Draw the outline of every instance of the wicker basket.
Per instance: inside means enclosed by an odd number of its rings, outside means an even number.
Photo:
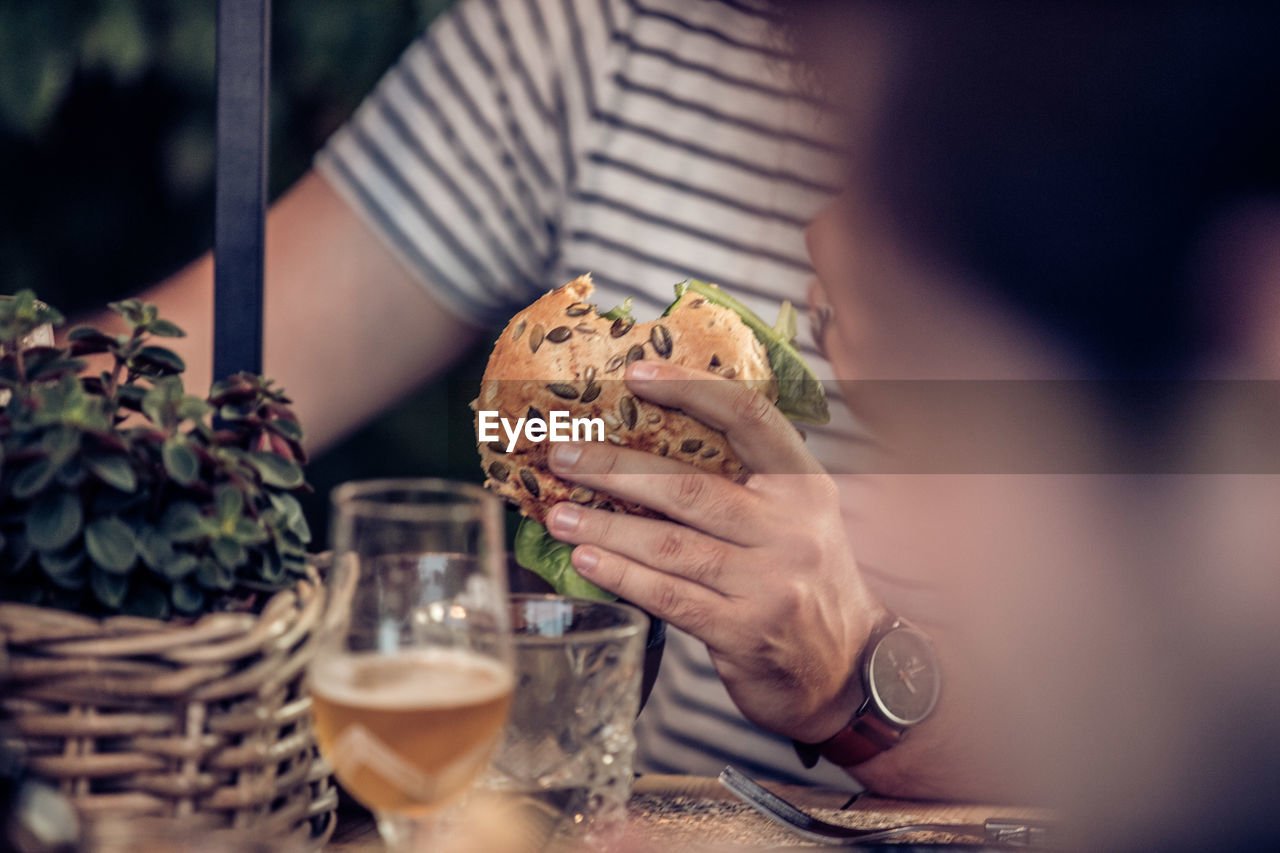
[[[238,830],[286,849],[322,846],[333,830],[337,797],[329,769],[317,753],[309,717],[310,697],[305,685],[306,666],[313,655],[328,596],[313,569],[308,580],[271,598],[259,614],[215,613],[187,626],[126,616],[98,620],[64,612],[9,603],[0,603],[0,684],[0,705],[10,733],[18,735],[34,773],[60,786],[89,826],[113,817],[176,819],[184,831]]]

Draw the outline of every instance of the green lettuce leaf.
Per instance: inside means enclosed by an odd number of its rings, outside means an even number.
[[[622,303],[603,313],[598,315],[603,318],[613,320],[632,317],[632,297],[626,297]]]
[[[514,543],[514,554],[517,563],[524,568],[534,572],[545,580],[561,595],[605,601],[615,600],[616,596],[602,589],[583,578],[571,565],[570,556],[574,546],[553,539],[545,526],[525,516],[521,521],[516,533]]]
[[[780,307],[778,319],[773,327],[773,331],[783,340],[793,346],[798,333],[798,312],[789,300],[784,300]]]
[[[753,332],[766,350],[770,365],[779,383],[778,407],[790,420],[815,424],[826,424],[830,418],[825,392],[820,382],[792,344],[796,329],[795,308],[784,302],[777,326],[771,327],[744,305],[714,285],[691,279],[676,285],[676,299],[663,314],[669,314],[690,293],[701,296],[714,304],[733,310]]]

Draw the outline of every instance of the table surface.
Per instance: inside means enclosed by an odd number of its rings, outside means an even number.
[[[628,808],[627,849],[631,853],[677,850],[767,850],[821,846],[792,834],[742,803],[712,778],[645,774],[636,781]],[[980,823],[989,817],[1046,818],[1044,811],[1030,808],[973,804],[944,804],[884,799],[864,796],[849,804],[849,793],[825,788],[767,784],[768,788],[801,807],[833,822],[868,828],[883,828],[913,822],[964,824]],[[508,804],[492,801],[474,804],[481,818],[467,823],[481,827],[480,836],[465,846],[467,850],[535,851],[546,848],[545,837],[534,843],[529,834],[518,829],[521,818]],[[342,817],[326,850],[344,853],[372,853],[383,849],[371,819],[360,814]],[[897,839],[902,843],[939,843],[976,844],[976,839],[945,833],[914,833]]]

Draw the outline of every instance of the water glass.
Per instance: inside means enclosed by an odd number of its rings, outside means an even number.
[[[632,786],[635,747],[634,722],[638,713],[648,617],[633,606],[544,595],[512,595],[510,615],[517,677],[510,720],[483,783],[486,788],[516,794],[553,823],[549,830],[558,840],[578,842],[592,849],[609,844],[625,825],[626,804]]]

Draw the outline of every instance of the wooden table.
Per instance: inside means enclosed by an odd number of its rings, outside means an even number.
[[[793,835],[739,801],[715,780],[705,777],[646,775],[637,779],[628,808],[629,812],[626,849],[630,853],[663,853],[690,850],[717,851],[816,848],[821,846]],[[844,809],[850,794],[830,789],[770,784],[765,786],[792,802],[834,822],[869,828],[887,827],[910,822],[978,823],[994,815],[1029,818],[1046,817],[1042,810],[973,804],[939,804],[861,797]],[[533,853],[541,845],[521,842],[522,834],[511,829],[519,825],[520,817],[499,803],[476,805],[482,816],[475,823],[490,829],[466,849],[493,851],[510,850]],[[326,851],[346,853],[374,853],[383,849],[371,820],[366,817],[348,817],[340,822]],[[975,840],[946,833],[903,835],[901,842],[975,844]]]

